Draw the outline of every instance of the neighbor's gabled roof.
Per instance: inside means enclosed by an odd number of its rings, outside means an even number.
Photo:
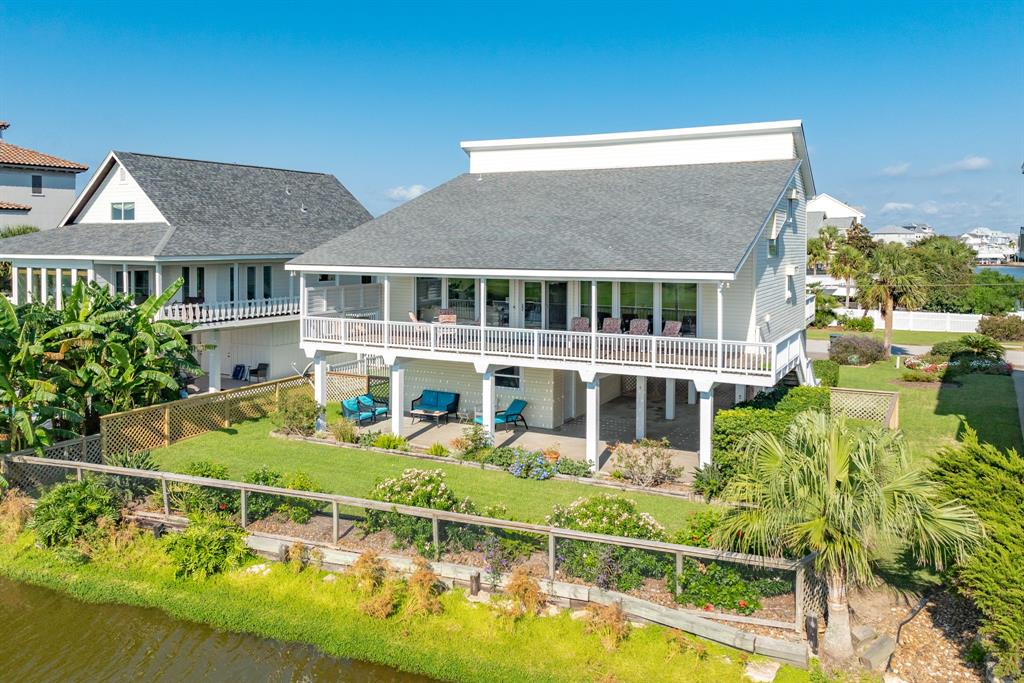
[[[0,165],[49,169],[79,173],[87,170],[88,166],[11,144],[0,139]]]
[[[312,244],[322,243],[371,218],[370,214],[333,175],[115,151],[110,154],[57,229],[8,239],[0,243],[0,254],[15,256],[148,256],[160,258],[266,255],[288,256],[301,253]],[[119,162],[168,222],[164,223],[121,222],[82,224],[74,222],[102,184],[102,180]]]
[[[684,273],[735,273],[801,165],[798,159],[781,160],[606,169],[463,174],[399,207],[292,260],[289,266],[320,266],[365,269],[475,270],[618,271]]]

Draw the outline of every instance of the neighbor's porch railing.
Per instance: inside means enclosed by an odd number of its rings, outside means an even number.
[[[674,337],[646,336],[530,329],[451,325],[319,316],[310,316],[303,319],[303,340],[386,349],[414,350],[460,354],[501,356],[511,359],[527,359],[625,366],[707,371],[769,376],[773,375],[777,344],[769,343]],[[791,352],[791,346],[781,345],[784,350]]]
[[[209,303],[170,303],[161,310],[161,318],[181,321],[197,325],[258,318],[297,315],[300,311],[300,296],[289,296],[250,300]]]

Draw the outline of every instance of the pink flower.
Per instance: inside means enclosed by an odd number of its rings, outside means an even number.
[[[708,611],[708,612],[712,611],[713,607],[713,605],[714,604],[708,603],[703,606],[704,611]]]

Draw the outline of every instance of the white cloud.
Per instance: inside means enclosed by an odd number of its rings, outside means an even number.
[[[992,163],[989,158],[975,155],[971,155],[955,162],[939,166],[933,169],[929,175],[942,175],[960,172],[969,172],[983,170],[991,167]]]
[[[387,190],[387,194],[388,198],[396,202],[404,202],[415,198],[423,194],[427,189],[423,184],[414,184],[407,186],[397,186]]]
[[[882,207],[880,211],[882,213],[895,213],[909,211],[915,208],[915,205],[911,203],[895,202],[887,202]]]
[[[925,214],[930,215],[935,215],[939,213],[940,209],[939,205],[936,202],[929,200],[918,205],[918,209]]]
[[[884,167],[881,171],[881,175],[892,177],[906,175],[911,165],[910,162],[902,162]]]

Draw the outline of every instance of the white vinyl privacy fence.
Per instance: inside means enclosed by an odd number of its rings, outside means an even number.
[[[893,315],[893,329],[913,331],[929,331],[962,333],[966,334],[977,332],[978,323],[984,315],[962,314],[922,311],[910,311],[896,310]],[[843,315],[851,317],[869,317],[873,319],[877,330],[882,328],[884,323],[881,313],[877,310],[849,309],[841,307],[835,309],[836,315]],[[1019,311],[1011,314],[1024,317],[1024,312]]]

